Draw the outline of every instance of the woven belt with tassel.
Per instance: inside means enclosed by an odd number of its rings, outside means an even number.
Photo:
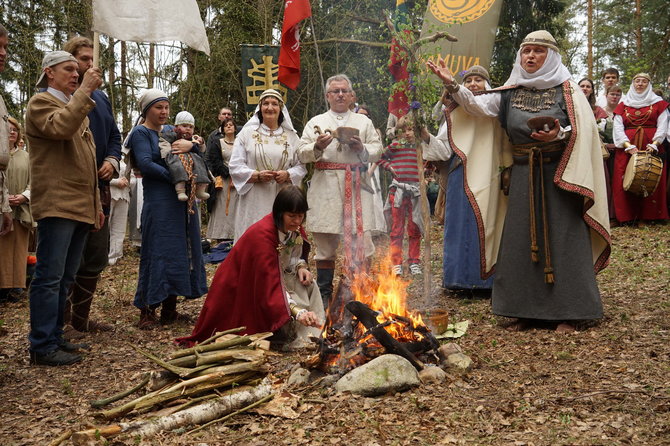
[[[535,209],[536,201],[534,186],[535,180],[535,164],[539,166],[540,186],[541,214],[542,218],[543,228],[545,267],[544,266],[545,283],[549,284],[553,284],[555,279],[552,265],[549,238],[549,230],[545,196],[543,166],[544,162],[549,162],[554,161],[560,158],[565,147],[565,143],[560,141],[541,144],[534,144],[518,145],[513,147],[514,161],[515,164],[529,164],[529,178],[528,182],[529,192],[531,259],[534,264],[539,262],[537,238],[537,226]]]
[[[343,219],[344,247],[346,261],[351,262],[353,259],[355,263],[348,265],[351,267],[355,265],[360,266],[365,258],[363,238],[363,224],[361,194],[361,172],[366,170],[367,166],[363,164],[357,164],[326,162],[315,162],[315,168],[321,170],[345,170],[345,181]],[[352,197],[354,198],[355,204],[356,232],[358,240],[356,247],[355,257],[352,257]]]

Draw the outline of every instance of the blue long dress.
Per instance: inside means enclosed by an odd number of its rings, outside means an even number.
[[[444,226],[443,281],[443,287],[447,289],[492,289],[493,277],[483,280],[480,274],[480,249],[475,216],[464,189],[463,166],[459,157],[454,155],[451,159],[447,181]]]
[[[183,296],[187,298],[198,298],[207,292],[206,275],[203,261],[198,213],[188,214],[187,203],[178,200],[165,162],[161,159],[158,142],[159,138],[158,132],[139,125],[132,131],[128,144],[132,149],[136,164],[142,175],[144,195],[144,202],[141,215],[142,241],[138,281],[134,302],[135,307],[142,308],[158,305],[169,296]]]

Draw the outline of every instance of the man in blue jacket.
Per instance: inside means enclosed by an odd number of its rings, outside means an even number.
[[[103,91],[95,90],[90,97],[96,102],[96,106],[88,115],[91,130],[96,147],[96,157],[98,172],[98,185],[105,218],[104,224],[99,231],[90,233],[82,256],[82,260],[66,304],[65,323],[71,325],[74,330],[66,330],[66,337],[74,338],[79,336],[77,332],[95,332],[112,330],[112,325],[90,320],[89,315],[92,301],[100,275],[108,263],[109,241],[109,228],[108,219],[111,200],[109,181],[118,174],[121,155],[121,136],[114,117],[109,99]],[[81,82],[84,72],[93,66],[93,42],[86,37],[76,36],[67,41],[64,46],[64,50],[72,54],[78,61]]]

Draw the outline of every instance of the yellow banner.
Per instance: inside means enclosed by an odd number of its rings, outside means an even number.
[[[438,55],[445,59],[449,68],[456,74],[469,68],[474,65],[480,65],[489,70],[497,27],[503,0],[430,0],[425,16],[421,37],[429,36],[439,31],[446,31],[458,38],[458,42],[450,42],[444,39],[432,44],[425,45],[422,49],[422,53],[429,59]]]

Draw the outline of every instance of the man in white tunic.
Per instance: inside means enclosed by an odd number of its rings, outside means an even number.
[[[344,237],[345,264],[351,268],[361,267],[364,259],[374,253],[370,232],[374,227],[373,191],[367,173],[367,164],[378,161],[382,152],[382,144],[371,120],[364,116],[350,111],[350,107],[355,97],[350,79],[345,75],[339,74],[328,78],[325,87],[329,110],[311,119],[305,127],[298,149],[298,156],[302,163],[314,163],[314,172],[308,194],[310,209],[307,214],[307,230],[312,233],[316,245],[317,281],[326,309],[332,295],[336,250]],[[353,136],[347,145],[333,137],[339,127],[356,128],[359,136]]]

